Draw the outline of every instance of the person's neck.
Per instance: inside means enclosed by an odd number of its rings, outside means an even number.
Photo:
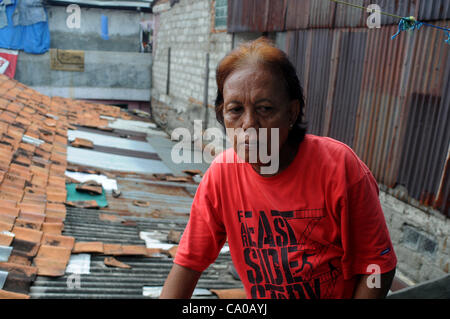
[[[251,164],[252,168],[259,174],[264,177],[274,176],[281,173],[284,170],[293,162],[297,154],[300,141],[288,139],[284,144],[280,150],[279,159],[279,167],[276,173],[270,174],[261,174],[261,167],[266,166],[270,166],[271,164],[270,162],[266,164],[262,164],[258,163],[254,164]]]

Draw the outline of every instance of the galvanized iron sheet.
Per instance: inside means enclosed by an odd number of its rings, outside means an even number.
[[[434,208],[449,216],[449,178],[447,173],[450,136],[448,125],[450,121],[450,52],[443,33],[436,29],[424,27],[414,33],[404,32],[393,41],[390,36],[398,30],[396,25],[379,29],[357,28],[317,29],[290,31],[286,33],[285,50],[296,67],[306,96],[306,114],[310,133],[331,136],[350,145],[371,170],[379,182],[392,189],[402,185],[406,189],[401,198]],[[437,25],[443,26],[448,25],[447,21],[437,21]]]
[[[356,27],[364,27],[370,14],[366,11],[327,0],[228,0],[228,32],[264,32],[293,30],[315,28]],[[450,2],[446,0],[380,0],[376,1],[370,0],[345,0],[347,2],[367,8],[371,4],[378,4],[382,11],[400,16],[413,16],[422,21],[429,21],[450,19]],[[381,15],[381,25],[398,24],[398,19],[389,16]]]

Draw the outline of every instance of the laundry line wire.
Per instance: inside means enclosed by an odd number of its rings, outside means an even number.
[[[443,27],[424,22],[418,20],[413,16],[408,17],[404,17],[394,14],[374,9],[369,9],[363,6],[348,2],[340,0],[328,0],[339,4],[344,5],[352,7],[373,13],[379,13],[379,14],[399,19],[399,25],[398,32],[392,36],[392,39],[396,38],[402,31],[419,29],[423,26],[426,26],[438,29],[444,31],[448,39],[444,41],[450,44],[450,28]]]

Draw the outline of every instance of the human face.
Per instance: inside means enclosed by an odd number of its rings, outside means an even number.
[[[299,102],[290,100],[283,79],[278,73],[266,67],[258,65],[250,65],[232,72],[224,83],[223,94],[224,99],[223,114],[224,123],[228,136],[232,142],[235,152],[244,160],[251,163],[256,170],[263,165],[259,151],[256,162],[250,161],[250,149],[265,147],[268,156],[274,156],[273,151],[280,153],[286,143],[291,125],[295,122],[299,113]],[[267,139],[261,141],[259,131],[263,128],[267,128]],[[273,129],[278,130],[278,139],[272,140]],[[234,135],[228,134],[229,129],[233,129]],[[249,134],[254,130],[259,134]],[[274,141],[278,145],[271,145]],[[282,156],[279,163],[282,164]]]

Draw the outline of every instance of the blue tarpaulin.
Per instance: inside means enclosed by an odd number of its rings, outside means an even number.
[[[8,25],[0,29],[0,48],[18,50],[22,50],[27,53],[40,54],[47,52],[50,46],[50,33],[48,23],[48,16],[46,10],[47,20],[28,25],[14,25],[13,20],[13,15],[19,0],[11,0],[12,4],[6,6],[6,13]]]

